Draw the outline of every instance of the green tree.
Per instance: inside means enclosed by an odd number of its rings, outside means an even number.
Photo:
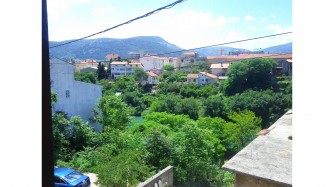
[[[147,159],[149,164],[155,167],[155,171],[157,172],[163,169],[169,165],[171,157],[172,152],[172,148],[166,137],[162,134],[157,129],[153,129],[149,135],[147,139],[146,149],[147,149],[149,153]]]
[[[164,64],[163,69],[169,71],[174,71],[175,69],[176,68],[172,65],[165,65]]]
[[[59,161],[57,160],[61,160],[68,161],[71,157],[71,152],[69,148],[70,144],[69,140],[67,138],[69,133],[68,132],[67,128],[70,123],[63,113],[53,113],[52,116],[52,123],[53,143],[53,151],[55,162]]]
[[[58,101],[58,97],[56,93],[52,92],[51,93],[51,99],[52,105]]]
[[[91,72],[75,72],[74,76],[75,80],[84,82],[91,83],[95,84],[97,82],[97,78],[96,74],[95,74]]]
[[[165,112],[152,112],[154,113],[147,114],[144,118],[145,121],[153,121],[169,127],[175,131],[176,131],[181,127],[184,125],[189,124],[194,124],[194,121],[190,119],[188,115],[181,115],[169,114]]]
[[[254,139],[255,139],[256,135],[261,129],[261,118],[257,117],[256,117],[254,113],[250,111],[247,111],[238,113],[234,112],[228,116],[229,120],[229,122],[225,125],[224,130],[224,145],[227,149],[227,156],[230,157],[232,156],[239,151]]]
[[[136,186],[139,182],[144,181],[153,174],[150,167],[146,165],[142,156],[140,152],[135,150],[131,150],[127,151],[122,151],[119,155],[115,155],[100,153],[97,157],[98,163],[94,170],[98,174],[98,178],[97,183],[103,186]]]
[[[204,110],[204,116],[215,117],[220,117],[225,118],[226,116],[226,109],[225,109],[223,97],[220,95],[210,95],[206,100],[205,98],[203,102]]]
[[[147,80],[148,76],[148,75],[144,70],[144,69],[136,67],[134,71],[134,74],[135,80],[139,82],[140,83],[144,81],[145,80]]]
[[[175,167],[174,180],[177,185],[188,186],[195,186],[196,184],[202,186],[207,186],[210,182],[210,176],[214,167],[213,158],[216,154],[215,144],[219,144],[219,140],[213,136],[211,131],[204,129],[198,128],[194,126],[186,125],[181,128],[178,132],[172,135],[173,139],[172,141],[173,149],[173,166]]]
[[[226,95],[233,95],[236,93],[241,93],[245,90],[249,89],[262,90],[272,87],[272,73],[273,69],[276,65],[276,63],[273,59],[265,58],[255,58],[253,59],[248,59],[232,64],[229,69],[227,73],[228,78],[224,82],[224,90]]]
[[[98,103],[98,111],[95,117],[97,121],[103,125],[103,131],[107,131],[113,129],[123,129],[128,126],[130,121],[128,108],[126,104],[118,97],[114,95],[106,95],[101,98],[100,99]]]
[[[231,112],[243,111],[248,110],[253,111],[257,116],[261,117],[262,121],[262,128],[267,128],[271,124],[275,122],[275,121],[292,107],[292,95],[290,94],[276,93],[271,90],[260,91],[248,90],[240,94],[235,94],[234,96],[228,97],[225,101],[227,110]]]
[[[107,73],[105,69],[105,65],[100,62],[99,61],[97,72],[96,71],[97,75],[97,79],[99,80],[106,79],[109,77],[107,77]]]

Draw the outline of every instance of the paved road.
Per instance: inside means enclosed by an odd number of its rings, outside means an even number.
[[[95,183],[97,179],[97,178],[96,174],[92,173],[83,173],[86,175],[90,177],[91,185],[91,187],[97,187],[99,186],[95,184]]]

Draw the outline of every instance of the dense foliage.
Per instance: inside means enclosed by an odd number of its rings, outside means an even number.
[[[103,95],[100,99],[95,110],[93,121],[98,122],[103,125],[102,132],[94,132],[87,122],[76,116],[69,119],[65,113],[53,113],[54,156],[58,166],[68,166],[84,172],[95,172],[98,176],[98,183],[102,186],[134,186],[171,164],[174,168],[174,184],[181,186],[232,186],[234,175],[221,169],[224,162],[232,157],[255,138],[258,131],[269,126],[292,107],[292,88],[291,77],[273,77],[268,73],[274,65],[271,60],[261,59],[238,62],[227,74],[235,76],[218,85],[207,85],[200,87],[194,84],[184,84],[187,71],[183,70],[175,73],[168,71],[159,76],[160,84],[153,89],[151,85],[141,85],[137,83],[144,78],[144,74],[138,70],[135,76],[129,76],[119,77],[113,82],[103,79],[97,82],[103,86]],[[131,124],[131,116],[141,116],[143,120]],[[250,85],[238,81],[246,78]],[[274,88],[271,82],[276,80],[278,86]],[[53,103],[57,101],[54,95]]]
[[[230,65],[227,75],[228,79],[224,83],[224,90],[227,95],[231,96],[237,93],[241,93],[246,90],[249,89],[262,90],[270,88],[272,87],[273,70],[276,64],[276,63],[273,59],[265,58],[255,58],[253,59],[247,59],[240,62],[236,62]]]

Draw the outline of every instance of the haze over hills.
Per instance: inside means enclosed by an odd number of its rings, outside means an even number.
[[[105,60],[105,56],[108,54],[115,53],[120,54],[121,58],[127,58],[128,52],[133,51],[137,51],[142,50],[146,53],[162,54],[169,53],[171,54],[161,55],[162,56],[178,56],[182,53],[170,53],[173,52],[183,50],[183,49],[175,45],[168,42],[162,38],[158,36],[140,36],[124,39],[108,38],[88,39],[75,42],[63,46],[52,48],[50,48],[50,56],[53,56],[64,59],[86,59]],[[216,56],[222,54],[226,55],[231,51],[250,51],[246,49],[235,48],[223,46],[224,47],[215,47],[199,49],[194,51],[198,52],[200,56]],[[286,51],[292,51],[292,43],[282,45],[270,47],[262,50],[266,53],[289,53]],[[48,42],[50,47],[61,44],[72,40],[67,40],[58,42],[52,41]],[[223,49],[223,52],[220,50]]]

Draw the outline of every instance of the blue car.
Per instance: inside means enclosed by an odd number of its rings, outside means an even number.
[[[72,169],[66,168],[55,168],[54,171],[54,186],[57,187],[90,187],[90,179],[89,177],[78,172]]]

